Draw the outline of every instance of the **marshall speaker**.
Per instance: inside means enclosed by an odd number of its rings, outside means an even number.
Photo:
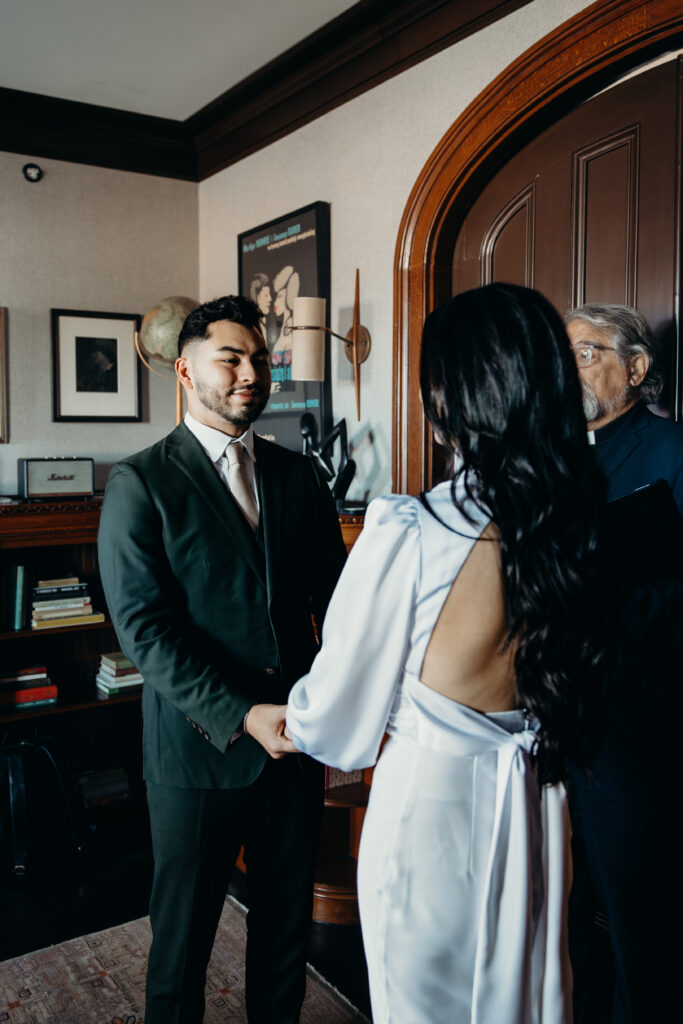
[[[91,496],[94,492],[94,462],[93,458],[68,457],[54,457],[50,458],[40,458],[18,459],[18,493],[21,498],[57,498]]]

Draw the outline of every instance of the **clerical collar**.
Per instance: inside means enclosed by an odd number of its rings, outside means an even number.
[[[593,444],[599,446],[609,441],[621,428],[637,411],[640,406],[639,402],[632,407],[602,427],[592,431],[588,431],[589,444]]]

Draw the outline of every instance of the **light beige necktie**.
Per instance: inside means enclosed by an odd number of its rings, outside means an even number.
[[[240,441],[226,445],[225,455],[228,465],[228,481],[231,493],[253,530],[256,531],[258,525],[259,513],[257,502],[245,466],[245,447]]]

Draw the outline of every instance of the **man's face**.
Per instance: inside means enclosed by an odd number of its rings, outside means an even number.
[[[634,405],[638,397],[633,367],[624,366],[614,349],[609,331],[600,329],[578,319],[568,323],[567,330],[572,349],[577,356],[577,362],[583,393],[584,412],[591,430],[604,426]],[[596,346],[592,351],[590,366],[581,366],[581,349]]]
[[[192,343],[185,349],[186,355],[176,361],[176,371],[187,393],[188,411],[199,421],[233,436],[239,436],[259,416],[266,404],[270,393],[271,379],[268,349],[259,331],[223,319],[210,325],[207,340]]]

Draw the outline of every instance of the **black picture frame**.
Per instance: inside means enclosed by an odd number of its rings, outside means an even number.
[[[135,332],[140,330],[141,317],[137,314],[63,309],[51,309],[52,342],[53,422],[140,422],[142,418],[141,367],[135,344]]]
[[[274,386],[270,399],[256,426],[258,433],[294,450],[303,448],[299,422],[303,413],[312,413],[317,420],[320,436],[325,436],[331,425],[329,342],[326,342],[324,382],[294,382],[287,374],[287,353],[291,353],[291,334],[287,336],[287,327],[291,317],[291,302],[296,295],[321,297],[326,300],[326,326],[329,326],[330,282],[330,208],[328,203],[318,201],[238,235],[239,293],[254,299],[264,311],[263,329],[271,356],[271,370]]]

